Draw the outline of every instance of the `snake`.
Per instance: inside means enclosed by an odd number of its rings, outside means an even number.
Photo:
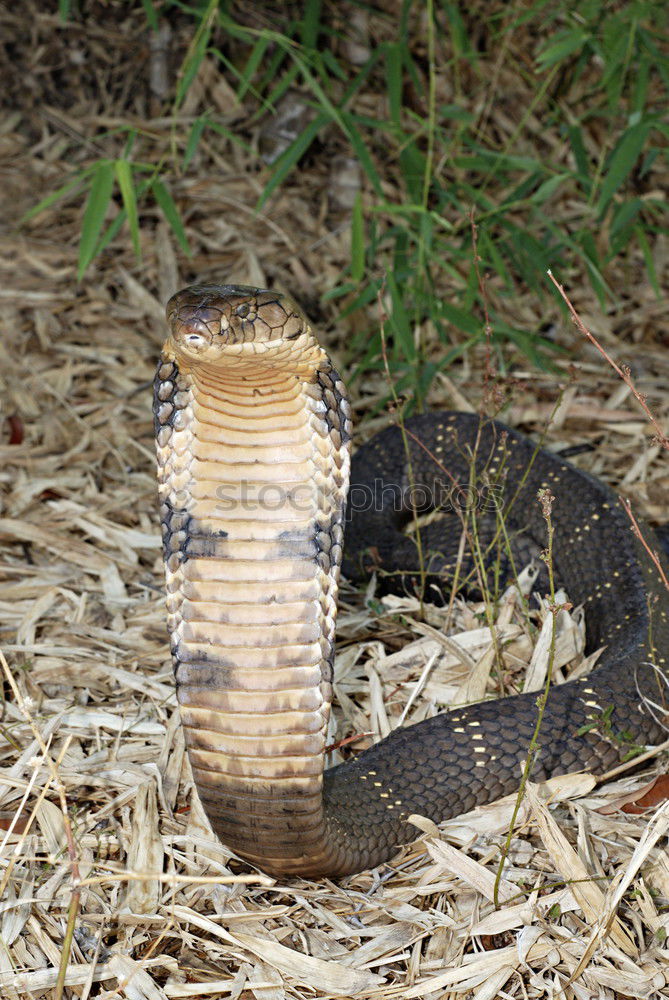
[[[154,409],[169,632],[180,715],[195,788],[213,830],[234,855],[276,877],[341,877],[390,862],[399,848],[420,836],[412,816],[444,821],[517,790],[531,746],[533,781],[584,769],[600,775],[627,757],[666,738],[663,722],[669,648],[669,595],[662,578],[668,564],[654,551],[650,529],[640,523],[636,534],[612,489],[504,424],[466,412],[419,413],[374,435],[351,459],[351,409],[343,382],[298,305],[282,292],[240,285],[199,284],[178,291],[167,303],[168,332],[154,381]],[[475,589],[512,580],[526,561],[546,551],[550,521],[554,577],[586,612],[586,653],[604,649],[590,673],[550,686],[537,739],[538,695],[530,691],[452,708],[400,729],[344,762],[325,767],[333,686],[337,601],[341,569],[355,584],[373,572],[379,584],[443,603],[460,579]]]

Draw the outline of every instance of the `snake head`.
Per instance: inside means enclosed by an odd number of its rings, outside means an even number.
[[[183,354],[195,360],[214,360],[218,357],[224,357],[231,345],[251,345],[254,351],[278,342],[294,341],[303,334],[310,334],[308,323],[295,304],[289,297],[273,291],[240,285],[193,285],[178,292],[169,299],[166,311],[172,342]],[[239,354],[239,348],[232,353]]]

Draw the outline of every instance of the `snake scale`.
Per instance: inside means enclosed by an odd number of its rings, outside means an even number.
[[[332,687],[337,592],[346,523],[345,573],[355,580],[372,567],[385,579],[410,587],[418,571],[416,542],[404,530],[417,509],[444,508],[445,484],[493,481],[510,541],[511,556],[519,565],[546,545],[546,524],[536,496],[541,486],[553,491],[554,569],[573,602],[586,605],[587,650],[606,649],[589,676],[551,687],[532,775],[538,779],[579,769],[601,772],[618,762],[631,746],[660,742],[669,637],[669,598],[650,555],[634,535],[615,495],[606,486],[501,424],[458,412],[416,416],[405,423],[408,452],[397,427],[380,433],[358,451],[350,468],[350,411],[342,381],[297,306],[286,295],[249,287],[200,285],[178,292],[167,305],[169,331],[155,381],[155,414],[168,615],[180,710],[195,784],[214,831],[237,854],[274,875],[342,876],[389,860],[397,846],[416,838],[411,814],[444,820],[515,790],[537,718],[536,694],[528,693],[453,709],[396,732],[345,764],[323,770]],[[458,557],[461,526],[457,512],[425,527],[422,537],[428,591],[447,591]],[[493,538],[494,515],[482,510],[478,528],[484,548]],[[511,565],[497,570],[510,579]]]

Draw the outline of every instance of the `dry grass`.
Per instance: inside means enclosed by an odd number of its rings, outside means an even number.
[[[307,164],[258,216],[252,210],[261,186],[254,158],[221,138],[175,189],[195,253],[190,263],[179,256],[164,223],[143,219],[143,263],[136,265],[123,232],[80,286],[74,281],[81,207],[76,201],[48,212],[18,234],[8,226],[2,235],[0,305],[4,350],[0,373],[2,518],[0,522],[2,643],[14,683],[7,681],[0,733],[0,992],[4,998],[54,997],[64,950],[64,997],[151,1000],[170,998],[439,998],[668,996],[669,864],[662,846],[669,826],[667,805],[650,816],[621,812],[615,804],[649,779],[647,772],[599,787],[588,776],[573,776],[527,792],[495,909],[492,886],[514,803],[504,801],[446,824],[403,852],[394,864],[344,882],[276,882],[244,868],[212,837],[195,798],[178,722],[164,623],[149,388],[162,335],[162,303],[174,289],[198,276],[290,286],[338,352],[355,326],[317,304],[347,259],[347,229],[326,226],[327,172],[320,161]],[[491,642],[478,607],[458,603],[444,639],[443,611],[431,608],[424,622],[412,602],[387,599],[372,611],[359,594],[344,590],[340,627],[338,736],[358,732],[384,735],[401,721],[417,721],[449,702],[491,691]],[[115,118],[139,114],[132,66],[138,47],[119,31],[88,38],[114,99],[96,100],[85,79],[75,80],[59,108],[56,88],[40,111],[27,100],[0,131],[5,218],[13,222],[45,190],[60,183],[69,164],[98,154],[71,134],[91,136]],[[665,518],[669,467],[630,396],[571,327],[557,323],[555,333],[579,362],[550,433],[551,445],[592,442],[597,448],[577,461],[620,486],[647,515]],[[646,283],[617,276],[629,293],[624,316],[597,311],[586,288],[571,291],[584,319],[614,355],[633,359],[638,384],[667,428],[669,357],[657,333],[667,314]],[[546,663],[532,651],[532,638],[511,594],[498,610],[498,626],[505,643],[502,681],[511,688],[530,670],[538,687]],[[558,394],[555,380],[526,370],[516,358],[514,402],[506,418],[531,430],[541,427]],[[436,381],[431,401],[435,406],[477,406],[482,358],[474,352]],[[8,33],[31,20],[44,47],[27,80],[40,89],[38,69],[72,57],[54,17],[24,7],[24,15],[2,14]],[[565,620],[559,661],[575,663],[582,640],[581,625]],[[530,296],[516,303],[516,323],[532,330],[544,319]],[[225,83],[204,79],[192,102],[225,100]],[[386,386],[368,379],[355,407],[362,416]],[[169,133],[170,121],[142,121],[148,130]],[[66,947],[68,912],[75,914],[71,947]],[[368,422],[365,434],[388,418]]]

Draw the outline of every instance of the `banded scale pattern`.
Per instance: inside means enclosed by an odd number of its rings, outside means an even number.
[[[198,363],[208,341],[187,305],[174,320],[181,338],[165,346],[155,383],[155,410],[168,616],[181,716],[198,793],[218,835],[245,856],[261,863],[267,857],[295,856],[326,840],[322,803],[322,765],[330,703],[338,574],[343,541],[343,511],[349,463],[350,417],[339,378],[310,334],[298,335],[287,350],[270,342],[230,344],[225,365]],[[273,309],[283,326],[291,316],[269,296],[264,313]],[[233,288],[228,290],[246,317],[249,296]]]
[[[446,819],[515,789],[537,717],[535,693],[459,708],[395,733],[347,764],[322,772],[330,702],[337,592],[349,471],[350,416],[343,384],[294,303],[277,293],[240,286],[194,286],[175,295],[168,305],[170,331],[155,381],[155,409],[168,616],[180,708],[197,790],[217,834],[239,854],[273,874],[341,875],[388,860],[397,846],[414,838],[411,813]],[[344,570],[355,579],[375,568],[388,586],[414,588],[420,576],[414,541],[404,532],[416,506],[444,515],[424,529],[428,594],[440,596],[449,585],[462,531],[458,489],[474,481],[486,488],[475,495],[482,539],[493,541],[500,508],[511,539],[511,562],[523,563],[545,546],[545,527],[536,492],[549,487],[557,498],[553,511],[556,569],[572,600],[586,605],[589,649],[607,646],[597,668],[587,678],[552,688],[533,774],[538,778],[581,768],[603,771],[636,744],[660,741],[669,643],[669,598],[651,558],[632,534],[611,490],[500,424],[460,413],[416,417],[407,423],[410,463],[397,428],[386,430],[358,451],[353,461]]]

